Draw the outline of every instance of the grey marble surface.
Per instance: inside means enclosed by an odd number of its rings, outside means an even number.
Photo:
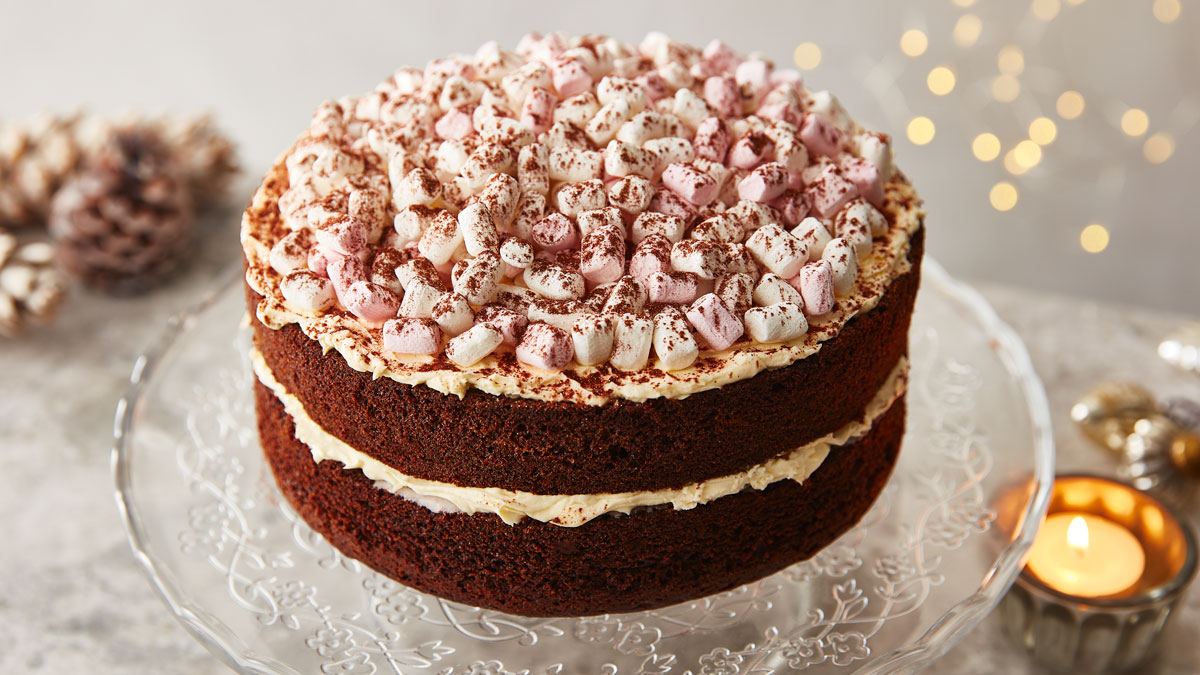
[[[136,356],[156,337],[168,316],[200,300],[237,256],[232,226],[212,226],[205,232],[192,267],[171,285],[142,298],[120,300],[76,291],[60,321],[17,341],[0,342],[0,512],[6,514],[0,561],[0,672],[37,674],[80,673],[212,674],[229,672],[179,627],[136,565],[125,538],[112,495],[109,456],[113,412]],[[1157,393],[1200,396],[1200,379],[1174,370],[1158,360],[1153,351],[1160,336],[1184,318],[997,286],[984,286],[985,295],[1028,342],[1035,364],[1045,381],[1054,412],[1060,469],[1112,472],[1108,457],[1086,446],[1067,419],[1070,402],[1101,377],[1129,377],[1143,381]],[[930,671],[937,673],[1038,672],[1008,646],[992,617]],[[1158,667],[1162,673],[1191,673],[1200,669],[1200,643],[1186,637],[1200,631],[1200,583],[1192,588]],[[209,221],[231,223],[233,218],[216,216]]]

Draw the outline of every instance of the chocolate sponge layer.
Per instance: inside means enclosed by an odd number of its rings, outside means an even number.
[[[688,510],[657,507],[636,510],[629,515],[607,514],[572,529],[526,519],[511,527],[492,514],[437,513],[378,488],[363,474],[332,461],[314,462],[307,446],[294,437],[294,424],[272,392],[256,382],[256,403],[261,441],[280,490],[300,515],[342,552],[407,585],[455,601],[527,616],[560,616],[626,612],[664,606],[733,588],[805,559],[827,546],[862,517],[881,491],[896,461],[905,424],[905,399],[900,397],[865,436],[846,446],[833,448],[825,462],[802,484],[784,479],[761,490],[749,489]]]
[[[907,336],[918,284],[924,232],[922,227],[913,237],[909,253],[912,270],[893,281],[876,307],[851,319],[836,337],[825,342],[818,352],[791,365],[681,399],[654,398],[642,402],[618,401],[602,406],[501,397],[472,389],[462,398],[353,370],[336,351],[325,353],[293,323],[275,331],[254,320],[255,342],[278,381],[299,398],[314,421],[349,445],[406,474],[466,486],[496,487],[545,494],[578,494],[663,489],[739,472],[814,440],[857,420],[907,349]],[[247,290],[252,313],[260,297]]]

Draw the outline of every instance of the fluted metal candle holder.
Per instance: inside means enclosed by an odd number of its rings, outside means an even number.
[[[1077,673],[1114,673],[1128,670],[1145,661],[1156,649],[1158,640],[1197,569],[1197,541],[1189,526],[1166,506],[1151,497],[1115,480],[1085,475],[1058,476],[1053,489],[1048,515],[1065,512],[1082,512],[1101,516],[1129,529],[1146,551],[1146,568],[1135,587],[1115,596],[1092,598],[1073,597],[1048,586],[1025,568],[1001,604],[1005,623],[1010,636],[1038,662],[1056,670]]]

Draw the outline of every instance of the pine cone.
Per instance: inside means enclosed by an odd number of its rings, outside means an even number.
[[[0,223],[15,225],[34,225],[44,222],[54,193],[66,178],[76,170],[85,149],[77,133],[80,121],[78,114],[65,117],[42,115],[27,126],[12,124],[0,125]]]
[[[239,170],[236,160],[236,151],[231,141],[216,129],[210,116],[203,115],[192,118],[168,119],[158,123],[163,136],[187,177],[193,201],[200,208],[205,208],[222,200],[226,195],[231,179]]]
[[[60,262],[66,271],[87,285],[116,293],[132,293],[146,290],[158,284],[175,270],[188,248],[193,222],[189,191],[167,144],[149,127],[118,130],[106,146],[73,178],[65,183],[54,197],[49,223],[51,234],[55,237]]]
[[[66,293],[66,281],[54,266],[54,250],[52,245],[46,242],[35,242],[19,245],[15,236],[10,233],[0,231],[0,337],[14,337],[22,333],[29,323],[48,323],[56,314]]]

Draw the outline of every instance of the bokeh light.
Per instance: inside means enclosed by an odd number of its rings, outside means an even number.
[[[1057,135],[1057,128],[1054,122],[1047,117],[1038,117],[1031,122],[1029,126],[1029,136],[1032,141],[1040,145],[1044,146],[1053,142]]]
[[[1104,226],[1097,224],[1089,224],[1080,232],[1080,244],[1084,251],[1094,254],[1099,253],[1106,249],[1109,243],[1110,237],[1108,230]]]
[[[991,133],[983,133],[976,136],[972,144],[972,153],[979,161],[988,162],[997,158],[1001,150],[1001,143],[997,136]]]
[[[989,194],[989,200],[993,208],[1002,212],[1008,211],[1015,207],[1018,201],[1018,192],[1015,186],[1008,182],[999,182],[992,187]]]
[[[1143,110],[1136,108],[1130,108],[1121,117],[1120,124],[1122,131],[1127,135],[1135,137],[1143,135],[1148,130],[1149,124],[1149,119],[1147,114]]]
[[[976,0],[953,0],[954,4],[960,7],[965,8],[969,7],[975,4]]]
[[[1018,160],[1016,149],[1014,148],[1005,153],[1003,164],[1006,171],[1015,176],[1021,176],[1028,172],[1031,167],[1027,164],[1025,164]]]
[[[796,66],[803,70],[812,70],[818,67],[822,58],[821,48],[816,44],[812,42],[805,42],[800,44],[795,48],[794,55],[794,61]]]
[[[1155,0],[1152,7],[1153,13],[1156,19],[1164,24],[1174,22],[1179,16],[1181,12],[1181,4],[1180,0]]]
[[[991,87],[992,94],[995,99],[1000,102],[1007,103],[1011,102],[1017,98],[1020,92],[1021,85],[1018,79],[1011,75],[1000,75],[993,79]]]
[[[911,29],[902,34],[900,41],[900,47],[902,52],[906,55],[914,58],[923,54],[928,49],[928,39],[925,33],[917,29]]]
[[[952,38],[957,46],[966,48],[974,45],[980,37],[982,30],[982,21],[977,15],[971,14],[965,14],[956,21],[952,34]]]
[[[1017,144],[1013,149],[1014,159],[1018,164],[1027,169],[1036,166],[1042,160],[1042,151],[1041,146],[1031,140],[1024,140]]]
[[[1059,0],[1033,0],[1031,10],[1035,17],[1042,21],[1048,22],[1054,19],[1060,11],[1061,7]]]
[[[1077,91],[1069,90],[1062,93],[1057,100],[1056,105],[1056,109],[1060,117],[1069,120],[1074,120],[1081,116],[1085,108],[1085,98]]]
[[[943,66],[937,66],[930,71],[927,77],[927,85],[930,91],[935,95],[942,96],[950,93],[955,88],[956,78],[954,73],[950,68]]]
[[[1000,72],[1007,75],[1018,75],[1022,73],[1025,65],[1023,52],[1019,46],[1015,45],[1007,45],[1000,49],[997,56],[997,62]]]
[[[917,116],[910,121],[907,127],[907,135],[910,141],[916,145],[923,145],[927,144],[933,140],[936,131],[934,123],[930,118],[923,116]]]
[[[1160,164],[1166,161],[1173,155],[1175,148],[1175,141],[1171,135],[1163,132],[1152,134],[1143,145],[1143,154],[1146,160],[1152,164]]]

